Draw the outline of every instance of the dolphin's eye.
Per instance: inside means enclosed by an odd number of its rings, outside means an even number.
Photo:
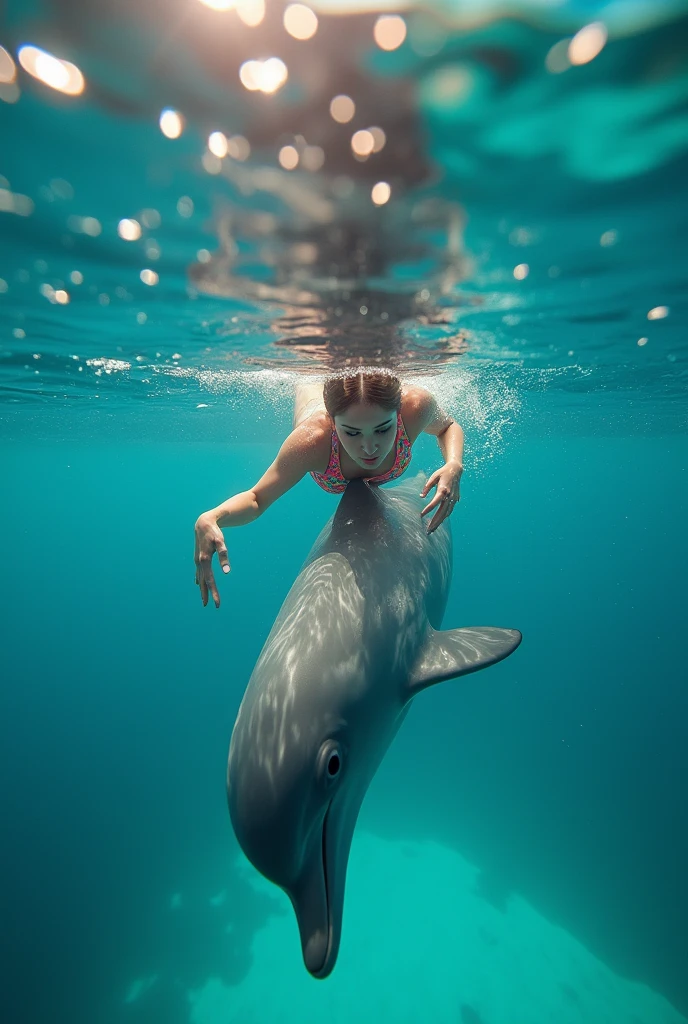
[[[322,745],[319,751],[316,763],[316,772],[319,779],[326,784],[334,783],[342,773],[344,761],[344,753],[341,745],[338,741],[331,739],[327,739]]]

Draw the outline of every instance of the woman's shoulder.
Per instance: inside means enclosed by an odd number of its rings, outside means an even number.
[[[309,468],[317,472],[324,472],[330,460],[332,436],[332,421],[325,410],[316,410],[302,421],[292,432],[289,439],[290,443],[308,462]]]
[[[417,435],[421,433],[434,406],[434,398],[430,392],[416,384],[402,387],[401,395],[401,414],[407,433]]]

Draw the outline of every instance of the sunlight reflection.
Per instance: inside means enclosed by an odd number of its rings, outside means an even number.
[[[0,100],[10,104],[16,103],[21,94],[18,84],[15,82],[6,83],[0,82]]]
[[[69,303],[70,297],[67,291],[63,289],[55,289],[48,283],[43,283],[39,288],[40,294],[47,299],[50,303],[55,304],[65,305]],[[35,359],[40,357],[34,356]]]
[[[566,38],[559,41],[552,46],[548,52],[545,59],[545,66],[550,73],[557,74],[562,73],[571,67],[571,62],[569,58],[569,46],[571,42],[571,38]]]
[[[309,145],[304,148],[301,158],[301,163],[304,169],[313,172],[317,171],[323,166],[325,158],[324,150],[319,146]]]
[[[568,58],[573,65],[581,65],[589,62],[595,58],[605,46],[608,36],[606,26],[601,22],[594,22],[580,29],[570,42],[568,49]]]
[[[213,131],[208,138],[208,149],[213,155],[219,158],[224,158],[228,152],[228,140],[222,131]]]
[[[376,153],[382,150],[386,143],[386,135],[383,129],[377,126],[373,126],[368,129],[373,138],[373,152]]]
[[[222,160],[211,152],[206,150],[201,159],[202,165],[205,171],[210,174],[217,175],[222,172]]]
[[[166,108],[161,112],[159,120],[159,125],[162,132],[168,139],[176,139],[181,135],[184,127],[184,120],[181,114],[170,108]]]
[[[21,65],[28,73],[49,87],[64,94],[76,96],[82,93],[85,87],[84,77],[78,67],[70,62],[63,60],[37,47],[29,45],[23,45],[18,52],[18,58]]]
[[[469,97],[475,85],[474,74],[469,67],[457,64],[444,66],[430,72],[427,76],[424,86],[428,101],[436,108],[449,112]]]
[[[77,222],[80,222],[80,226],[75,229],[91,237],[96,237],[102,233],[102,226],[100,222],[97,218],[90,216],[84,216],[86,217],[76,218]],[[72,220],[71,216],[68,221],[68,225]]]
[[[236,0],[236,12],[241,21],[248,27],[256,27],[263,21],[265,14],[265,4],[264,0]]]
[[[386,51],[391,51],[397,49],[404,41],[407,31],[406,24],[403,18],[398,15],[380,15],[375,24],[373,33],[375,41],[380,48]]]
[[[161,223],[161,217],[159,211],[153,208],[144,208],[140,214],[140,220],[146,228],[155,229],[159,227]]]
[[[117,230],[121,239],[128,241],[137,241],[141,236],[141,227],[138,221],[134,219],[124,218],[119,221]]]
[[[279,150],[278,159],[281,166],[287,170],[292,170],[297,167],[299,160],[299,155],[297,149],[292,145],[285,145]]]
[[[30,197],[20,193],[14,193],[8,189],[4,188],[0,188],[0,212],[12,213],[21,216],[30,216],[34,210],[34,202]]]
[[[409,42],[415,53],[422,57],[434,57],[443,47],[447,38],[446,30],[440,23],[424,11],[412,17],[409,27]]]
[[[201,3],[212,10],[221,11],[226,11],[231,9],[235,4],[235,0],[200,0]]]
[[[190,218],[194,212],[194,204],[192,198],[186,195],[182,195],[177,201],[176,208],[179,215],[185,218]]]
[[[288,79],[288,69],[282,60],[276,57],[271,57],[264,61],[256,60],[245,61],[240,67],[239,76],[242,84],[248,91],[261,91],[267,94],[271,94],[279,90]]]
[[[228,151],[228,155],[234,159],[240,161],[245,161],[250,156],[251,148],[247,139],[243,136],[238,134],[230,137],[227,141]]]
[[[371,131],[365,129],[356,131],[351,138],[351,148],[356,156],[366,157],[374,151],[375,143],[375,139]]]
[[[0,46],[0,83],[5,84],[10,84],[14,82],[16,77],[16,66],[13,59],[7,50]]]
[[[371,197],[374,204],[380,206],[387,203],[391,195],[391,187],[387,182],[381,181],[374,185],[371,191]]]
[[[316,14],[308,7],[299,3],[292,3],[284,10],[283,21],[284,27],[291,36],[298,40],[308,40],[314,36],[318,28],[318,20]]]
[[[336,96],[331,100],[330,107],[330,114],[333,119],[339,123],[348,123],[354,117],[356,108],[353,100],[347,95],[340,94]]]

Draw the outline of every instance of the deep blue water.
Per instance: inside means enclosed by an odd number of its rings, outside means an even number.
[[[466,25],[459,5],[407,14],[410,38],[394,54],[375,51],[368,41],[374,16],[322,16],[311,66],[277,33],[279,10],[250,32],[235,25],[224,43],[207,9],[35,3],[9,5],[0,19],[0,44],[10,52],[31,41],[79,64],[88,82],[84,97],[61,97],[19,71],[20,96],[0,106],[0,421],[4,502],[0,503],[3,647],[0,705],[4,1017],[17,1024],[48,1021],[163,1024],[328,1019],[520,1024],[550,1021],[668,1024],[688,1019],[688,811],[688,691],[683,648],[687,559],[686,305],[688,26],[684,5],[520,4],[519,16]],[[521,648],[499,667],[434,688],[416,701],[364,801],[352,852],[340,961],[331,979],[315,983],[303,969],[294,918],[284,895],[258,879],[237,847],[226,810],[224,779],[228,741],[243,690],[279,607],[336,501],[304,479],[246,531],[226,531],[233,573],[221,580],[222,606],[203,609],[193,582],[193,525],[197,514],[257,481],[289,430],[297,374],[379,362],[428,387],[466,430],[462,502],[452,518],[456,565],[445,625],[500,624],[522,630]],[[360,103],[360,126],[382,124],[388,145],[366,163],[355,163],[327,115],[329,96],[348,89]],[[543,63],[552,46],[597,17],[608,22],[610,41],[591,63],[554,75]],[[241,58],[282,53],[291,73],[286,88],[269,99],[243,93],[235,71]],[[211,175],[200,163],[209,129],[245,135],[253,154]],[[277,171],[276,150],[299,132],[326,152],[322,171]],[[183,110],[188,125],[178,140],[164,139],[156,123],[163,105]],[[438,446],[426,436],[414,447],[413,470],[438,468]],[[367,198],[376,180],[390,180],[393,198],[377,210]],[[116,234],[121,217],[139,218],[143,236],[129,243]],[[31,200],[28,216],[7,211],[9,193]],[[99,235],[76,230],[82,217],[98,218]],[[155,269],[160,281],[146,287],[140,270]]]

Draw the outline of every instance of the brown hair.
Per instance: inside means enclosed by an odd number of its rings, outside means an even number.
[[[342,413],[352,405],[358,402],[377,405],[384,409],[393,409],[398,412],[401,406],[401,384],[398,378],[389,372],[376,370],[374,371],[359,371],[354,374],[339,375],[328,378],[324,383],[323,392],[324,403],[327,411],[332,418]]]

